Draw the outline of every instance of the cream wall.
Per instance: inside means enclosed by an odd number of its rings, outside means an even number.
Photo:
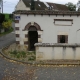
[[[39,46],[39,45],[34,47],[36,47],[36,60],[59,60],[57,59],[62,60],[80,60],[80,45],[76,46],[76,44],[72,44],[70,47],[68,43],[68,47],[66,44],[62,45],[56,44],[58,45],[48,46],[44,45],[46,46]],[[64,45],[65,45],[65,46],[64,47]]]
[[[62,14],[61,16],[59,15],[58,14],[56,18],[56,15],[50,15],[52,16],[46,15],[42,15],[44,16],[38,15],[33,16],[35,15],[30,15],[26,16],[28,15],[22,15],[21,13],[20,17],[21,15],[20,23],[19,21],[20,27],[20,33],[21,31],[20,36],[22,39],[24,36],[23,31],[22,31],[29,22],[35,22],[40,25],[40,26],[43,31],[42,36],[41,34],[42,42],[43,43],[57,43],[57,35],[64,34],[62,35],[67,34],[68,36],[68,43],[80,43],[80,31],[76,31],[79,29],[80,29],[80,16],[77,17],[77,15],[75,16],[70,16],[72,17],[64,15],[64,18]],[[73,23],[72,26],[60,26],[54,25],[54,19],[73,19]],[[67,24],[67,21],[66,22]]]

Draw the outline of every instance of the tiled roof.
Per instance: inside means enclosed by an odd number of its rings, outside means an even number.
[[[53,3],[47,2],[47,4],[52,7],[53,7],[54,10],[56,10],[63,11],[61,10],[65,11],[69,11],[69,10],[65,5]]]
[[[52,11],[54,8],[54,10],[58,10],[63,11],[64,10],[65,11],[69,11],[69,10],[65,5],[53,3],[48,2],[46,3],[50,6],[54,6],[53,7]],[[47,9],[48,11],[49,7],[47,7],[44,3],[44,2],[39,1],[35,1],[35,9],[38,10],[46,10]],[[30,7],[31,1],[32,0],[23,0],[23,1],[26,6],[26,7]],[[40,6],[39,7],[39,5],[40,5]]]
[[[80,12],[74,11],[59,11],[47,10],[34,10],[32,11],[28,10],[30,11],[24,10],[19,10],[12,13],[17,14],[27,14],[28,15],[29,14],[38,15],[36,14],[41,15],[80,15]]]
[[[35,1],[35,9],[38,10],[45,10],[47,7],[43,2],[39,1]],[[30,7],[31,5],[30,6],[31,2],[30,0],[23,0],[23,1],[26,6],[26,7]],[[39,7],[39,5],[40,5],[40,6]]]

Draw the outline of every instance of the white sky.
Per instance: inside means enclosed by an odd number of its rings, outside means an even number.
[[[3,0],[4,2],[4,8],[3,12],[6,13],[12,13],[14,10],[15,6],[19,0]],[[71,2],[75,4],[79,1],[77,0],[41,0],[39,1],[50,2],[62,4],[65,4],[69,2]]]

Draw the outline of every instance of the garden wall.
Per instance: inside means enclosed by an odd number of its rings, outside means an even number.
[[[63,60],[61,59],[66,60],[80,60],[80,44],[56,44],[42,43],[37,43],[35,44],[36,50],[36,60]]]

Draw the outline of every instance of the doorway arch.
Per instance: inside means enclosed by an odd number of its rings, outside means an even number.
[[[31,30],[28,31],[28,50],[30,51],[34,51],[35,49],[35,48],[34,44],[37,43],[38,43],[38,34],[37,30],[33,30],[33,28],[31,29],[30,27]],[[35,28],[34,27],[34,29],[35,29]]]
[[[33,22],[29,22],[25,27],[23,31],[25,34],[25,37],[27,41],[24,42],[24,44],[28,46],[28,50],[30,51],[34,51],[35,49],[35,48],[34,44],[37,43],[41,43],[42,41],[41,36],[43,29],[42,31],[40,27],[37,23]],[[27,33],[25,33],[25,32],[26,32]]]

